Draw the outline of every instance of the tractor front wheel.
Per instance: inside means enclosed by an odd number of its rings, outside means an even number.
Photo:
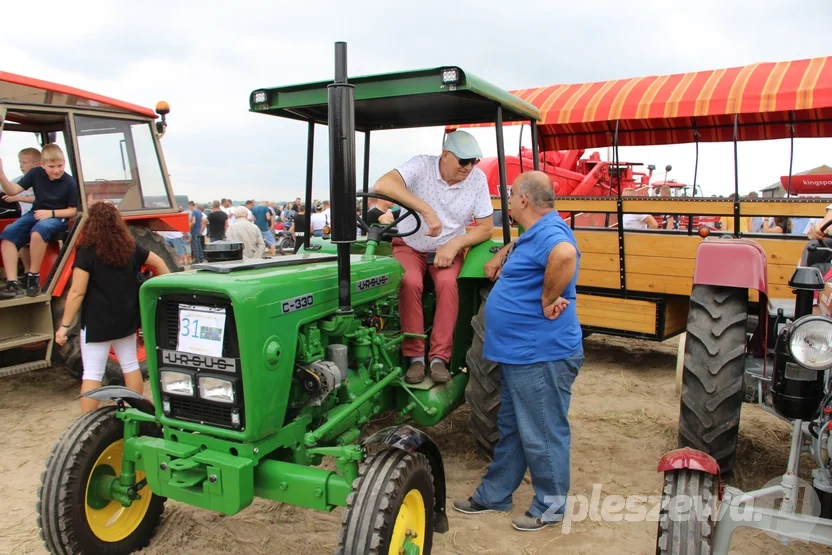
[[[431,551],[434,525],[434,488],[429,460],[420,453],[409,453],[396,449],[385,449],[367,460],[362,466],[347,501],[347,507],[343,514],[341,530],[338,539],[337,555],[367,555],[410,554],[429,555]]]
[[[480,290],[481,302],[478,313],[473,317],[471,322],[474,333],[472,344],[466,355],[466,360],[469,376],[469,380],[465,394],[466,400],[470,408],[469,425],[477,446],[482,452],[492,459],[499,435],[497,424],[497,417],[501,401],[501,390],[500,371],[497,364],[488,360],[483,357],[485,330],[485,306],[489,292],[488,288]]]
[[[716,524],[717,478],[705,472],[686,469],[665,472],[659,517],[656,550],[656,555],[711,555],[713,548],[713,538]]]
[[[122,469],[124,423],[115,416],[116,406],[106,406],[83,415],[72,424],[54,447],[41,478],[37,506],[37,521],[41,536],[49,553],[117,555],[127,554],[147,546],[159,522],[164,508],[165,498],[153,494],[147,485],[138,490],[139,497],[128,507],[101,494],[108,480],[119,475]],[[136,472],[136,483],[142,482],[145,476],[144,472]]]
[[[743,400],[744,359],[746,344],[746,329],[748,294],[747,289],[704,285],[694,285],[691,293],[685,347],[679,426],[679,446],[692,447],[709,454],[718,461],[722,473],[729,473],[733,468],[736,457],[741,407]]]

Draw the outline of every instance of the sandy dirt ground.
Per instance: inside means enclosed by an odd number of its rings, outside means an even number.
[[[674,381],[676,341],[662,344],[595,336],[586,339],[586,362],[574,386],[570,418],[572,425],[572,493],[590,498],[594,489],[600,488],[601,495],[646,496],[645,506],[653,512],[662,480],[655,467],[662,453],[675,446],[678,405]],[[470,496],[489,463],[477,451],[467,429],[467,407],[462,407],[450,418],[429,431],[442,448],[447,476],[450,533],[434,536],[434,554],[591,554],[603,553],[632,554],[655,553],[656,521],[649,516],[645,522],[604,522],[588,518],[572,523],[568,533],[560,526],[533,533],[519,533],[510,528],[510,516],[503,514],[464,516],[450,509],[451,499]],[[55,369],[0,381],[0,500],[0,554],[45,554],[36,526],[35,503],[40,476],[49,451],[65,427],[78,415],[76,383]],[[236,516],[224,517],[169,500],[161,526],[144,555],[293,554],[333,553],[341,515],[340,509],[327,514],[260,500]],[[743,408],[738,469],[729,483],[747,490],[756,488],[783,472],[787,460],[789,427],[753,405]],[[829,553],[824,547],[801,544],[781,545],[765,534],[744,530],[735,534],[731,553],[755,555]],[[513,515],[523,514],[533,493],[528,479],[515,494]]]

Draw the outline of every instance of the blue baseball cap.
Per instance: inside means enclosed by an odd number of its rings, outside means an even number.
[[[453,153],[460,159],[483,158],[482,152],[476,139],[468,132],[460,130],[456,130],[446,136],[443,149]]]

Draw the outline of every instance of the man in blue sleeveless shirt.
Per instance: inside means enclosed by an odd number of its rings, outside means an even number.
[[[502,388],[498,418],[499,440],[495,448],[494,459],[471,499],[454,501],[454,509],[467,514],[511,510],[513,493],[521,483],[526,470],[530,470],[535,496],[527,512],[513,521],[514,528],[523,531],[535,531],[562,520],[570,483],[570,429],[567,417],[573,383],[583,362],[582,335],[576,311],[576,286],[580,254],[573,233],[554,208],[555,200],[553,183],[543,172],[527,172],[517,177],[509,198],[513,217],[526,231],[519,239],[496,254],[485,266],[486,274],[496,282],[486,302],[484,357],[499,364]]]

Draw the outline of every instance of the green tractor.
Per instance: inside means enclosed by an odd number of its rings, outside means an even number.
[[[311,243],[307,229],[305,244],[299,254],[264,260],[236,260],[198,265],[191,271],[154,278],[141,287],[141,307],[153,402],[119,387],[104,387],[87,395],[116,402],[80,417],[64,434],[49,457],[39,493],[38,526],[50,553],[123,554],[148,545],[168,498],[230,516],[242,510],[257,497],[323,511],[345,506],[336,552],[346,554],[391,553],[426,554],[431,552],[433,533],[448,531],[443,461],[437,445],[423,432],[405,423],[433,427],[465,401],[468,387],[477,441],[487,449],[495,443],[499,383],[496,372],[481,357],[484,318],[478,312],[488,285],[482,266],[502,243],[489,241],[470,250],[459,278],[460,310],[451,365],[452,381],[439,385],[427,380],[415,386],[404,383],[400,346],[406,336],[399,326],[398,289],[404,270],[394,258],[382,254],[386,240],[398,233],[394,226],[365,227],[367,239],[356,242],[356,197],[367,197],[369,148],[365,149],[364,193],[356,195],[354,131],[363,131],[368,148],[371,130],[472,123],[495,123],[503,178],[501,192],[504,211],[507,203],[502,132],[503,121],[531,122],[534,133],[538,112],[533,106],[453,66],[346,80],[346,44],[336,43],[336,81],[256,90],[250,97],[251,111],[306,121],[309,127],[306,204],[311,204],[311,169],[315,124],[329,124],[330,182],[334,228],[329,246]],[[363,438],[362,429],[372,420],[394,412],[400,424]],[[426,325],[432,320],[433,296],[427,289],[424,300]],[[418,217],[404,206],[401,217]],[[503,228],[503,241],[509,240],[507,222]]]

